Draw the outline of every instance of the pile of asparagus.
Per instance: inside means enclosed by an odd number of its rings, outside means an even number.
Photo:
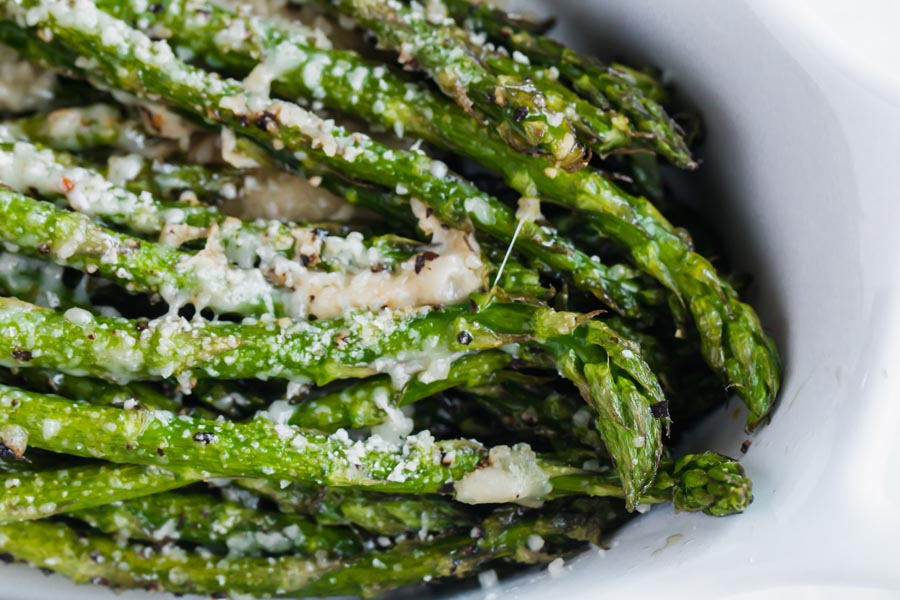
[[[82,582],[224,596],[365,596],[514,565],[555,563],[593,543],[655,502],[718,516],[740,513],[752,500],[750,483],[737,461],[711,452],[674,458],[665,447],[675,435],[735,392],[748,407],[748,432],[767,421],[779,388],[780,358],[752,308],[740,300],[734,284],[694,247],[717,254],[714,238],[662,185],[662,168],[696,168],[685,132],[664,107],[669,95],[656,74],[579,54],[545,36],[545,26],[472,0],[318,0],[303,6],[259,1],[256,10],[191,0],[0,0],[0,39],[48,86],[14,102],[0,101],[0,380],[0,553]],[[324,197],[332,208],[310,221],[289,218],[269,197],[279,194],[295,209]]]

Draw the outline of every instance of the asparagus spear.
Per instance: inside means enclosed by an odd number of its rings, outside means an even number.
[[[206,201],[219,200],[224,196],[238,193],[243,185],[244,174],[235,169],[222,168],[212,169],[196,164],[177,164],[161,162],[140,156],[147,146],[149,135],[138,123],[125,115],[121,107],[103,103],[96,103],[91,105],[61,108],[48,113],[40,113],[0,123],[0,139],[7,141],[20,141],[37,143],[57,151],[90,152],[105,148],[128,152],[128,156],[113,156],[109,158],[106,174],[118,172],[125,181],[117,182],[136,194],[145,191],[162,198],[177,199],[188,189],[199,199]]]
[[[423,538],[427,534],[442,533],[451,530],[471,527],[474,523],[474,517],[463,505],[438,496],[411,496],[371,493],[345,489],[339,490],[293,483],[283,487],[281,483],[262,479],[239,479],[235,483],[242,488],[275,502],[282,512],[308,515],[321,525],[332,526],[348,525],[382,536],[401,536],[405,534],[416,534]]]
[[[520,383],[514,380],[497,385],[478,386],[475,390],[466,390],[464,401],[474,401],[500,421],[505,429],[519,433],[531,433],[547,440],[558,451],[572,446],[573,442],[594,450],[605,453],[602,441],[596,428],[590,410],[572,394],[562,393],[546,385],[536,385],[532,383]]]
[[[0,326],[17,333],[0,341],[0,364],[48,367],[71,373],[111,377],[120,381],[174,374],[187,383],[195,376],[215,376],[221,378],[269,377],[310,378],[320,386],[335,379],[365,376],[380,371],[390,373],[397,388],[418,372],[422,383],[443,379],[455,354],[486,350],[514,342],[533,342],[551,352],[562,375],[578,385],[583,397],[598,412],[597,425],[620,472],[631,506],[651,481],[662,451],[661,424],[651,407],[665,401],[657,381],[641,358],[638,347],[596,320],[581,325],[585,317],[524,304],[492,303],[473,313],[465,305],[413,316],[353,316],[347,319],[288,324],[195,324],[167,319],[146,323],[142,332],[136,322],[77,314],[75,319],[15,301],[0,299]],[[53,340],[68,339],[70,346],[61,353]],[[181,349],[177,355],[165,351],[170,343]],[[26,348],[22,339],[32,340]],[[377,330],[381,337],[371,339]]]
[[[349,529],[316,525],[307,518],[295,515],[256,511],[208,495],[195,493],[172,492],[158,494],[70,512],[70,516],[83,521],[103,532],[119,537],[156,543],[174,541],[190,542],[220,553],[227,552],[229,556],[257,556],[261,554],[293,554],[311,557],[322,551],[328,556],[347,557],[359,553],[361,547],[357,536]]]
[[[140,95],[159,97],[214,124],[225,125],[271,149],[288,165],[317,173],[325,169],[348,177],[399,190],[428,204],[438,218],[451,225],[465,225],[470,217],[478,228],[505,243],[517,240],[517,248],[533,260],[572,274],[577,284],[591,291],[609,305],[627,314],[639,313],[642,306],[660,302],[659,290],[635,282],[636,274],[627,269],[612,272],[562,239],[550,228],[530,222],[519,223],[512,211],[495,199],[447,171],[442,163],[437,163],[420,154],[389,149],[360,134],[352,134],[317,117],[293,104],[251,94],[237,81],[217,78],[177,60],[168,46],[160,42],[153,43],[123,23],[104,14],[88,3],[82,8],[95,14],[102,28],[116,28],[122,41],[119,45],[103,45],[99,28],[85,29],[70,21],[71,10],[53,0],[32,0],[40,5],[53,6],[42,23],[54,31],[56,40],[95,58],[96,68],[91,75]],[[121,77],[125,71],[141,72],[141,78]],[[205,109],[211,106],[217,107],[213,114]]]
[[[672,462],[667,460],[662,463],[656,482],[643,500],[648,503],[660,498],[672,499],[676,511],[701,512],[713,516],[725,516],[742,512],[752,501],[752,484],[745,475],[743,467],[735,460],[714,452],[706,452],[697,454],[688,454]],[[579,492],[594,496],[605,496],[608,483],[599,478],[592,480],[579,477],[563,476],[554,481],[554,486],[563,494]]]
[[[0,299],[0,325],[7,334],[0,339],[0,365],[54,368],[67,373],[103,377],[123,382],[172,376],[229,379],[258,378],[282,378],[311,381],[321,386],[333,380],[368,376],[379,372],[390,373],[399,386],[416,373],[438,380],[454,355],[496,348],[507,343],[566,335],[581,323],[578,315],[525,304],[494,303],[472,313],[467,306],[449,307],[439,311],[383,311],[379,313],[354,313],[345,318],[322,320],[311,323],[267,320],[241,323],[188,321],[172,317],[141,321],[94,316],[81,309],[61,314],[11,299]]]
[[[419,67],[427,71],[443,92],[474,117],[490,122],[511,147],[520,152],[540,150],[551,158],[556,165],[567,170],[576,170],[584,167],[589,159],[585,150],[577,141],[574,129],[566,114],[549,109],[544,94],[532,81],[510,74],[495,75],[478,60],[478,50],[463,30],[439,20],[429,19],[422,5],[366,0],[333,0],[324,2],[373,32],[382,46],[399,52],[399,62],[411,68]]]
[[[663,107],[651,96],[645,94],[633,70],[625,70],[605,65],[596,58],[579,53],[550,38],[531,32],[520,26],[501,11],[477,0],[445,0],[446,7],[457,20],[466,21],[475,29],[486,32],[492,40],[524,55],[536,63],[555,68],[576,90],[598,106],[603,107],[611,105],[624,113],[643,132],[652,138],[658,151],[674,164],[683,168],[693,169],[698,165],[692,158],[679,126],[670,118]]]
[[[3,493],[0,497],[0,523],[46,518],[53,515],[101,506],[108,503],[151,495],[181,487],[201,479],[203,475],[184,469],[172,471],[153,466],[87,464],[50,470],[43,470],[10,474],[0,476]],[[63,422],[47,418],[42,426],[49,433],[56,427],[66,426]]]
[[[22,193],[31,192],[47,197],[61,197],[75,210],[126,228],[138,234],[160,236],[161,242],[177,246],[185,240],[206,239],[212,232],[231,262],[246,269],[262,260],[267,268],[278,269],[277,257],[298,261],[305,257],[304,266],[312,269],[330,271],[353,271],[391,268],[414,253],[409,247],[391,247],[396,235],[366,241],[357,233],[348,239],[330,235],[325,229],[270,220],[259,220],[249,223],[222,214],[213,207],[183,202],[160,201],[148,194],[131,192],[114,184],[96,170],[79,165],[71,155],[57,153],[23,141],[12,142],[0,132],[0,181]],[[135,163],[124,169],[145,169],[144,161],[133,155],[119,160]],[[180,175],[168,169],[168,176],[190,175],[190,169],[179,167]],[[391,250],[382,254],[381,247]]]
[[[186,418],[159,411],[130,411],[73,403],[58,397],[38,394],[4,386],[0,388],[0,424],[22,426],[28,433],[29,443],[37,447],[78,456],[94,456],[117,462],[203,470],[212,476],[267,477],[337,487],[399,493],[452,493],[457,500],[472,503],[541,500],[553,491],[551,476],[573,475],[582,471],[540,460],[527,446],[495,448],[490,452],[478,443],[462,440],[437,442],[427,433],[406,438],[402,445],[389,444],[378,438],[352,443],[343,430],[331,436],[258,419],[241,424]],[[484,491],[481,487],[494,477],[513,486]],[[83,432],[94,430],[94,434],[86,440]]]
[[[313,97],[339,109],[389,127],[397,127],[475,159],[502,174],[510,186],[527,196],[537,196],[594,214],[590,223],[627,250],[636,264],[676,294],[680,311],[689,310],[702,341],[701,347],[708,364],[730,388],[735,390],[750,408],[749,429],[765,421],[780,388],[781,363],[773,342],[763,331],[752,308],[742,302],[706,259],[694,252],[681,231],[669,224],[647,200],[627,195],[600,174],[587,168],[571,174],[561,169],[547,169],[545,163],[516,153],[459,111],[433,95],[352,54],[314,49],[304,38],[290,35],[261,19],[242,20],[226,11],[208,6],[190,11],[178,0],[160,3],[164,9],[149,17],[153,25],[161,25],[208,62],[245,74],[260,57],[268,56],[276,47],[286,52],[292,47],[302,50],[292,54],[297,63],[274,80],[274,91],[287,97]],[[242,40],[231,40],[227,48],[214,38],[216,31],[240,24],[249,34]],[[124,2],[102,7],[128,18],[131,9]],[[597,286],[575,272],[575,285],[596,292]],[[573,266],[557,262],[546,262],[559,271],[573,273]],[[315,78],[303,78],[304,69],[316,74]],[[645,285],[632,279],[632,291]],[[475,225],[484,226],[473,213]],[[610,305],[610,298],[598,295]]]
[[[453,362],[444,378],[434,381],[424,382],[417,377],[412,380],[399,391],[395,390],[389,377],[375,377],[366,379],[337,391],[306,400],[289,409],[290,413],[289,424],[331,432],[341,428],[358,428],[378,425],[389,420],[403,417],[397,414],[398,409],[445,390],[460,386],[476,386],[485,385],[496,378],[498,372],[513,361],[513,357],[508,353],[498,350],[463,356]]]
[[[32,254],[49,258],[58,264],[99,273],[133,291],[158,293],[172,306],[178,307],[190,302],[199,308],[208,307],[218,312],[253,314],[276,313],[285,314],[286,293],[267,282],[259,270],[234,268],[216,262],[215,253],[211,251],[212,256],[194,255],[118,233],[97,225],[84,215],[58,209],[46,202],[37,201],[6,188],[0,188],[0,239]]]
[[[138,382],[116,385],[97,379],[75,376],[50,370],[36,369],[20,369],[14,374],[6,369],[0,368],[0,379],[10,385],[16,385],[44,393],[50,393],[63,396],[74,400],[129,409],[142,408],[153,410],[165,410],[177,412],[184,408],[178,401],[162,393],[150,385]]]
[[[466,504],[533,501],[572,493],[633,499],[618,475],[574,468],[534,454],[527,445],[484,447],[475,442],[462,440],[435,441],[427,432],[408,437],[400,444],[390,444],[378,437],[352,443],[343,429],[330,436],[260,419],[242,424],[181,417],[162,411],[131,411],[73,403],[64,399],[2,386],[0,392],[0,425],[23,427],[32,446],[57,452],[167,468],[199,470],[211,476],[281,479],[337,488],[396,493],[447,494]],[[673,476],[662,473],[641,498],[643,502],[677,501],[678,510],[703,510],[712,504],[739,512],[750,500],[748,482],[732,460],[720,457],[703,462],[693,457],[684,461],[691,468],[676,466]],[[727,478],[710,475],[703,481],[696,469],[728,473]],[[87,440],[83,434],[93,424],[95,434]],[[672,496],[683,488],[692,493]],[[702,495],[692,492],[701,487]]]
[[[201,557],[167,546],[156,552],[150,547],[119,547],[111,539],[100,536],[83,536],[64,524],[42,521],[0,527],[0,549],[34,565],[60,572],[80,583],[102,583],[115,588],[150,588],[182,593],[215,593],[248,594],[255,596],[289,595],[296,597],[360,595],[370,597],[404,586],[444,577],[466,577],[491,561],[504,558],[521,562],[548,562],[556,555],[551,546],[561,543],[563,551],[572,543],[568,540],[599,542],[599,528],[622,519],[617,512],[597,507],[592,511],[566,511],[550,517],[535,516],[515,510],[502,512],[488,518],[479,528],[479,538],[466,534],[444,537],[428,543],[407,542],[384,552],[363,555],[348,561],[313,561],[296,557],[222,559]],[[547,541],[547,548],[532,551],[535,535]]]

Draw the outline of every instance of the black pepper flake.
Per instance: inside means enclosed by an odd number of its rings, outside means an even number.
[[[747,439],[741,444],[740,451],[742,454],[746,454],[748,451],[752,443],[751,440]]]
[[[311,257],[307,255],[303,254],[301,254],[299,258],[301,263],[305,267],[309,266],[309,265],[311,261]]]
[[[15,360],[24,362],[31,361],[33,357],[32,352],[21,348],[22,347],[17,346],[12,352],[12,356]]]
[[[470,344],[473,340],[472,334],[467,331],[460,331],[457,336],[457,340],[461,345],[466,345]]]
[[[271,132],[275,130],[278,122],[276,116],[272,113],[268,111],[264,111],[255,121],[254,124],[260,129],[264,131]]]
[[[157,14],[162,12],[163,8],[162,4],[158,3],[151,3],[148,7],[148,11],[152,13]]]
[[[520,122],[525,119],[528,114],[528,110],[526,106],[519,106],[514,113],[513,118],[516,122]]]
[[[426,210],[426,218],[431,217],[434,213],[434,209],[431,207],[427,207]]]
[[[7,461],[17,461],[23,458],[14,451],[4,444],[0,443],[0,460]]]
[[[445,483],[438,488],[437,493],[441,495],[449,495],[453,493],[454,489],[454,483]]]
[[[90,557],[93,562],[99,563],[103,561],[103,556],[99,551],[95,550],[90,553]]]
[[[657,419],[668,418],[669,416],[669,410],[668,401],[664,400],[650,405],[650,409],[652,416]]]
[[[159,447],[156,449],[156,453],[161,457],[165,455],[165,451],[163,447]]]
[[[379,263],[371,266],[370,269],[372,273],[377,273],[385,271],[387,269],[386,265],[382,264],[383,263]]]
[[[416,256],[414,269],[416,274],[419,274],[424,267],[426,263],[431,261],[439,257],[438,254],[430,251],[426,251]]]
[[[135,327],[138,332],[146,330],[149,326],[147,322],[145,321],[140,321],[136,323]]]
[[[130,443],[126,443],[124,447],[126,451],[132,451],[136,448],[134,444]]]
[[[50,253],[50,248],[48,244],[46,243],[42,243],[37,246],[37,250],[40,254],[45,255]]]
[[[199,432],[194,434],[192,439],[197,442],[205,444],[209,444],[216,440],[216,435],[211,432]]]
[[[41,567],[40,570],[41,573],[46,576],[49,576],[54,574],[53,570],[47,568]]]

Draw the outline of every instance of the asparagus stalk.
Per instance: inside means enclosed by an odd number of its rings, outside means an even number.
[[[407,131],[472,158],[502,174],[510,186],[526,196],[540,196],[592,214],[591,224],[626,249],[636,264],[676,294],[680,311],[688,309],[702,340],[701,347],[708,364],[729,387],[737,392],[750,409],[749,429],[765,421],[780,388],[781,364],[775,344],[764,332],[753,309],[740,301],[732,287],[717,274],[711,263],[691,249],[690,242],[645,199],[627,195],[597,172],[586,168],[572,174],[561,169],[547,169],[546,164],[510,150],[504,143],[453,106],[353,54],[313,48],[305,38],[291,35],[264,20],[238,17],[224,10],[206,5],[189,10],[181,0],[160,3],[164,10],[149,16],[151,26],[160,26],[210,64],[227,67],[228,71],[247,74],[258,59],[294,48],[295,67],[274,78],[273,89],[282,96],[316,98],[333,107],[379,124]],[[579,274],[573,264],[560,264],[559,256],[547,263],[557,270],[574,274],[576,286],[596,292],[600,284]],[[250,34],[224,47],[214,32],[239,25]],[[130,19],[131,6],[100,0],[103,8]],[[637,294],[646,286],[628,274],[630,289]],[[622,309],[623,302],[611,303],[608,295],[596,294],[607,303]],[[533,259],[537,256],[522,245],[517,247]],[[473,213],[475,225],[486,226]],[[306,68],[317,77],[303,77]],[[527,225],[520,234],[529,234]]]
[[[643,500],[648,503],[664,498],[672,499],[676,511],[703,512],[711,516],[725,516],[742,512],[749,506],[753,499],[751,482],[745,475],[743,467],[735,460],[714,452],[706,452],[697,454],[688,454],[672,462],[667,460],[661,466],[656,482]],[[600,478],[592,480],[578,477],[562,476],[553,483],[562,495],[579,492],[593,496],[608,496],[606,488],[609,484]]]
[[[444,378],[434,381],[424,382],[417,376],[400,390],[395,390],[389,377],[374,377],[366,379],[337,391],[306,400],[290,409],[289,424],[332,432],[342,428],[358,428],[375,426],[403,416],[397,413],[398,409],[440,392],[461,386],[469,387],[486,385],[496,379],[499,371],[511,363],[514,358],[508,353],[498,350],[463,356],[453,362]]]
[[[220,379],[283,378],[323,385],[337,379],[363,377],[381,372],[391,374],[398,387],[418,372],[437,381],[456,353],[462,354],[495,348],[510,343],[563,336],[580,325],[579,315],[524,304],[494,303],[473,313],[467,306],[449,307],[439,311],[383,311],[379,313],[354,313],[345,318],[307,322],[273,321],[234,323],[193,321],[169,317],[149,321],[99,317],[77,309],[63,314],[10,299],[0,299],[0,325],[7,334],[0,339],[0,365],[53,368],[70,374],[103,377],[121,382],[162,377],[215,377]]]
[[[74,267],[90,273],[97,272],[133,291],[157,293],[172,306],[178,307],[187,303],[225,313],[262,314],[268,313],[285,314],[286,293],[266,281],[259,270],[234,268],[216,262],[215,253],[211,256],[195,255],[105,229],[84,215],[59,209],[48,203],[35,200],[6,188],[0,188],[0,240],[16,245],[22,251],[51,259],[57,264]]]
[[[378,437],[352,443],[344,430],[330,436],[260,419],[241,424],[175,416],[163,411],[130,411],[72,403],[64,399],[2,386],[0,392],[0,425],[21,427],[27,432],[30,445],[56,452],[173,469],[189,468],[212,476],[279,479],[336,488],[405,494],[445,494],[467,504],[535,501],[571,493],[616,497],[633,502],[619,475],[574,468],[534,454],[527,445],[488,447],[466,440],[435,441],[427,432],[405,438],[402,444],[390,444]],[[704,510],[711,504],[740,511],[750,500],[748,482],[732,460],[721,457],[707,461],[685,460],[691,468],[676,466],[673,476],[661,474],[640,500],[647,502],[677,501],[678,510]],[[728,478],[709,475],[705,481],[695,469],[728,473]],[[676,491],[702,489],[703,494],[691,493],[672,496]],[[83,434],[93,422],[95,434],[88,439]],[[682,474],[690,479],[677,479]]]
[[[242,424],[186,418],[159,411],[130,411],[73,403],[58,397],[38,394],[4,386],[0,388],[0,424],[22,426],[27,432],[30,445],[77,456],[99,457],[115,462],[201,470],[213,476],[271,478],[335,487],[397,493],[452,494],[457,500],[470,503],[541,500],[553,491],[551,476],[573,475],[582,471],[542,461],[526,446],[494,448],[491,452],[478,443],[462,440],[437,442],[427,433],[406,438],[402,445],[389,444],[378,438],[353,443],[342,430],[331,436],[258,419]],[[493,477],[507,481],[514,476],[512,488],[487,491],[480,488]],[[94,430],[90,439],[85,439],[84,432]]]
[[[65,372],[114,378],[119,381],[175,375],[188,385],[193,376],[214,376],[220,378],[272,377],[305,378],[321,385],[336,379],[366,376],[380,371],[390,373],[395,387],[400,387],[417,372],[422,383],[443,379],[455,353],[489,350],[513,342],[533,342],[551,352],[562,375],[578,385],[583,397],[598,413],[596,424],[621,474],[631,507],[651,482],[662,451],[661,420],[653,415],[653,406],[665,402],[659,385],[640,355],[639,348],[596,320],[582,325],[585,316],[522,304],[492,303],[472,313],[465,305],[413,316],[359,316],[312,323],[264,324],[195,323],[166,319],[145,323],[143,330],[136,322],[77,314],[75,319],[9,299],[0,301],[0,324],[16,334],[0,340],[0,364],[19,365],[54,368]],[[61,352],[55,340],[68,339],[69,345]],[[177,355],[167,351],[170,343],[179,348]],[[371,339],[377,330],[381,337]]]
[[[573,510],[549,517],[533,516],[516,510],[501,512],[481,524],[478,538],[467,534],[444,537],[428,543],[407,542],[384,552],[363,555],[348,561],[314,561],[292,556],[269,558],[204,558],[166,546],[157,552],[149,547],[120,547],[110,538],[99,536],[82,536],[64,524],[42,521],[0,527],[0,549],[33,565],[59,572],[80,583],[101,583],[116,588],[149,588],[181,593],[206,593],[249,594],[255,596],[288,595],[302,597],[359,595],[370,597],[404,586],[440,578],[469,576],[491,561],[504,558],[526,563],[549,562],[557,555],[550,545],[562,544],[562,551],[572,544],[570,540],[599,542],[600,528],[621,519],[617,512],[599,508],[589,512]],[[548,547],[539,551],[531,550],[528,543],[536,536],[548,541]]]
[[[611,105],[621,111],[643,132],[654,140],[656,149],[676,166],[691,169],[698,165],[693,159],[679,127],[652,95],[645,94],[642,88],[643,78],[636,77],[634,71],[605,65],[596,58],[579,53],[550,38],[528,31],[501,11],[478,0],[445,0],[446,7],[457,20],[469,23],[473,29],[486,32],[492,40],[522,54],[535,63],[555,68],[574,88],[597,106],[604,107]]]
[[[577,134],[578,140],[602,157],[618,152],[652,152],[652,145],[647,143],[632,131],[627,117],[613,112],[607,112],[585,100],[557,80],[558,73],[547,69],[535,68],[525,62],[520,62],[499,51],[492,47],[480,46],[479,60],[493,71],[506,77],[513,77],[523,80],[530,80],[541,89],[548,105],[554,111],[566,114]]]
[[[132,192],[114,184],[97,171],[79,165],[72,156],[43,149],[24,141],[11,142],[0,130],[0,181],[22,193],[31,192],[47,197],[62,197],[72,209],[123,227],[137,234],[159,236],[162,243],[178,246],[184,242],[216,236],[230,262],[246,270],[262,260],[269,269],[279,269],[278,258],[301,261],[307,268],[328,271],[353,271],[391,268],[414,253],[409,247],[390,247],[398,238],[392,235],[365,241],[358,233],[347,239],[331,235],[324,228],[263,220],[248,223],[220,213],[214,207],[184,202],[160,201],[149,194]],[[191,168],[178,166],[177,170],[161,168],[160,173],[178,178],[191,175]],[[135,163],[123,169],[145,169],[144,161],[133,155],[119,160]],[[381,247],[391,250],[382,254]]]
[[[473,401],[498,419],[505,429],[521,434],[530,433],[546,440],[558,451],[571,448],[574,442],[594,451],[606,453],[599,433],[594,426],[594,419],[590,410],[572,394],[562,393],[546,385],[518,382],[514,380],[495,385],[486,385],[465,391],[464,401]]]
[[[121,44],[104,44],[99,28],[84,28],[70,20],[71,9],[52,0],[32,0],[40,5],[55,6],[41,22],[55,32],[56,40],[96,60],[91,75],[140,95],[160,98],[211,123],[229,127],[275,152],[287,165],[317,173],[324,170],[403,192],[427,204],[442,221],[454,226],[464,226],[471,219],[479,229],[507,244],[516,239],[516,248],[531,259],[572,275],[578,285],[591,291],[610,306],[629,314],[638,314],[643,306],[661,302],[660,291],[636,282],[642,280],[628,269],[611,271],[558,236],[553,229],[529,221],[520,224],[511,209],[446,170],[445,166],[420,154],[389,149],[360,134],[351,134],[288,102],[276,101],[250,93],[240,82],[216,77],[178,61],[166,44],[150,40],[86,2],[84,10],[96,13],[99,25],[118,30]],[[121,77],[125,71],[141,72],[140,78]],[[7,15],[19,11],[7,6]],[[217,109],[211,113],[205,109],[212,105]]]
[[[351,526],[382,536],[402,536],[406,534],[414,534],[424,537],[429,534],[440,533],[455,529],[468,528],[474,524],[474,517],[463,505],[438,496],[409,496],[361,492],[353,490],[324,488],[293,483],[284,487],[280,483],[262,479],[238,479],[236,485],[275,502],[282,512],[308,515],[322,526]]]
[[[203,494],[178,492],[157,494],[70,512],[69,516],[84,521],[94,528],[117,537],[156,543],[178,541],[194,543],[213,551],[231,556],[251,556],[281,554],[314,556],[323,551],[327,556],[346,557],[359,553],[361,546],[356,535],[349,529],[316,525],[307,518],[295,515],[256,511]]]
[[[0,523],[6,523],[45,518],[56,514],[88,509],[123,500],[156,494],[181,487],[201,479],[201,474],[184,469],[172,471],[152,466],[87,464],[56,469],[16,473],[0,476],[4,492],[0,498]],[[63,422],[47,418],[42,426],[49,434],[53,427],[66,427]]]
[[[128,409],[143,408],[153,410],[165,410],[177,412],[184,408],[179,401],[159,391],[150,385],[138,382],[116,385],[97,379],[75,376],[50,370],[33,369],[19,369],[15,374],[5,369],[0,370],[0,379],[11,385],[16,385],[42,393],[50,393],[63,396],[73,400]]]
[[[520,152],[540,150],[551,158],[556,165],[567,170],[576,170],[584,167],[589,159],[585,150],[578,142],[572,124],[564,113],[549,109],[547,99],[534,82],[514,74],[494,74],[478,58],[478,51],[465,32],[454,25],[429,19],[422,5],[366,0],[333,0],[326,3],[373,32],[382,46],[399,52],[399,62],[410,68],[420,67],[430,75],[442,91],[473,117],[490,122],[511,147]]]

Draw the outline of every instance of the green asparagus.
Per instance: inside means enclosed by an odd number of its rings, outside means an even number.
[[[347,525],[382,536],[401,536],[405,534],[417,534],[440,533],[455,529],[465,529],[473,526],[474,518],[465,506],[438,496],[415,496],[372,493],[353,490],[325,488],[286,482],[276,482],[260,479],[240,479],[235,482],[240,487],[275,502],[282,512],[308,515],[321,525],[332,526]]]
[[[1,476],[4,493],[0,498],[0,523],[46,518],[56,514],[88,509],[118,501],[156,494],[181,487],[200,479],[202,475],[183,469],[173,472],[153,466],[146,467],[134,465],[104,465],[89,464],[46,471],[42,470]],[[54,428],[65,427],[65,423],[48,418],[41,424],[46,434],[52,434]]]
[[[486,32],[494,41],[522,54],[536,63],[554,68],[578,91],[598,106],[614,106],[630,118],[639,129],[654,140],[659,151],[675,165],[689,169],[696,168],[697,164],[692,158],[680,128],[651,94],[646,96],[641,85],[642,78],[635,77],[634,70],[620,70],[568,48],[552,39],[529,31],[500,11],[479,0],[445,0],[445,4],[456,19],[468,21],[474,29]]]
[[[576,138],[574,128],[566,114],[549,109],[544,94],[532,81],[510,74],[495,75],[478,60],[477,52],[464,30],[429,18],[421,5],[392,1],[356,0],[325,0],[339,11],[375,33],[381,45],[398,52],[400,63],[412,68],[419,67],[428,72],[443,92],[474,117],[488,120],[514,150],[524,152],[539,149],[553,159],[551,163],[567,170],[577,170],[584,167],[589,157]]]
[[[466,226],[470,218],[479,229],[507,244],[516,239],[516,248],[532,259],[573,275],[577,284],[591,291],[610,306],[633,315],[649,304],[658,304],[662,299],[657,289],[635,283],[642,280],[630,269],[611,270],[573,247],[550,228],[527,220],[520,222],[511,209],[446,170],[444,163],[436,162],[421,154],[390,149],[359,133],[350,133],[330,121],[325,121],[294,104],[254,94],[237,81],[219,78],[180,62],[164,42],[152,42],[135,30],[97,10],[93,4],[86,4],[83,9],[97,14],[96,26],[85,29],[70,20],[71,10],[53,0],[34,0],[38,5],[55,6],[41,23],[54,31],[55,39],[94,58],[97,68],[91,72],[111,84],[145,96],[157,96],[216,125],[231,128],[270,149],[291,167],[306,168],[309,173],[329,172],[391,188],[427,204],[441,220],[452,226]],[[117,44],[104,45],[100,29],[118,31]],[[142,73],[141,78],[120,77],[125,70]],[[7,3],[7,14],[19,12]],[[208,105],[217,107],[212,113],[205,109]]]
[[[182,593],[237,593],[255,596],[288,595],[302,597],[360,595],[368,598],[403,586],[445,577],[465,577],[491,561],[503,558],[527,563],[548,562],[556,555],[551,548],[534,550],[536,537],[566,549],[570,540],[598,542],[601,528],[622,520],[617,511],[596,507],[591,511],[566,511],[550,517],[536,516],[514,510],[500,512],[484,521],[473,538],[469,533],[441,538],[429,543],[405,542],[387,551],[364,555],[344,562],[311,560],[295,557],[219,559],[203,558],[166,545],[158,552],[149,547],[118,547],[112,539],[99,536],[83,537],[64,524],[40,521],[0,527],[0,549],[31,564],[63,573],[77,582],[101,583],[116,588],[150,588]]]
[[[254,511],[226,501],[218,501],[212,496],[194,493],[175,492],[160,494],[69,512],[70,516],[83,521],[102,532],[130,539],[157,543],[172,541],[190,542],[230,556],[251,556],[263,554],[296,554],[311,557],[322,551],[328,556],[345,557],[358,553],[361,548],[358,538],[348,529],[319,526],[300,516],[278,513]]]
[[[747,428],[754,428],[766,420],[780,387],[781,365],[775,345],[763,330],[753,309],[740,301],[731,286],[719,276],[707,260],[693,251],[689,242],[646,199],[629,196],[597,172],[586,168],[574,173],[552,168],[499,145],[470,121],[416,87],[391,78],[389,72],[346,53],[341,55],[313,49],[300,37],[292,37],[260,19],[241,21],[226,11],[204,7],[200,13],[188,11],[174,0],[152,17],[163,22],[179,43],[186,44],[214,65],[226,65],[239,72],[277,47],[286,52],[291,47],[299,49],[283,79],[275,79],[275,90],[289,97],[307,96],[320,97],[336,107],[387,126],[396,125],[476,159],[503,174],[507,182],[526,197],[539,196],[591,214],[590,223],[626,249],[635,263],[677,295],[681,308],[689,311],[701,336],[704,357],[729,388],[737,392],[751,410]],[[225,58],[213,38],[213,32],[237,24],[254,34],[236,42],[238,51]],[[106,9],[128,16],[129,8],[123,3],[116,3],[118,7],[102,5]],[[302,75],[306,68],[318,74],[311,86]],[[572,265],[564,266],[557,261],[547,263],[558,270],[573,272]],[[578,286],[593,289],[575,272]],[[450,222],[460,211],[441,212]],[[404,176],[404,185],[415,194],[416,187]],[[477,226],[484,227],[475,213],[471,215]],[[352,171],[359,174],[359,164],[353,163]],[[433,187],[422,195],[434,196]],[[330,65],[342,65],[339,69],[325,69]],[[487,211],[486,201],[477,205]]]

